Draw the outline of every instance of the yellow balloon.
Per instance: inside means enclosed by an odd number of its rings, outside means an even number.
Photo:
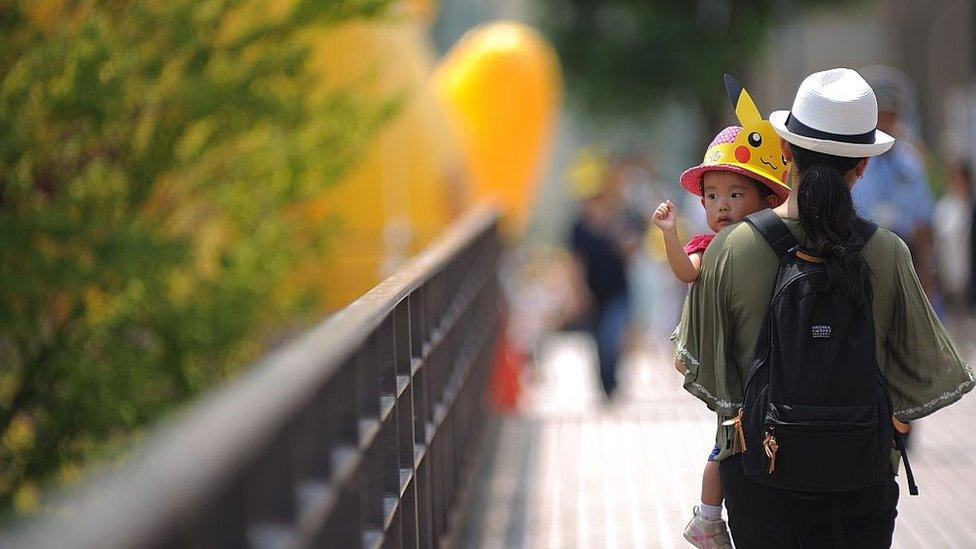
[[[466,153],[474,187],[475,199],[491,198],[497,201],[506,215],[505,224],[510,234],[517,235],[522,229],[549,150],[562,92],[562,77],[556,52],[537,30],[518,22],[500,21],[486,24],[469,31],[452,49],[435,71],[434,86],[437,96],[454,124]]]

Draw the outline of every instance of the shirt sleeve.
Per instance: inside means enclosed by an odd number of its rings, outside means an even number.
[[[891,328],[886,340],[885,350],[888,354],[884,375],[891,398],[895,416],[904,421],[917,419],[928,415],[958,400],[975,386],[972,371],[959,354],[924,293],[913,267],[907,246],[898,239],[898,248],[893,267],[895,290]]]
[[[741,390],[729,383],[728,369],[732,364],[728,298],[733,276],[731,258],[732,250],[722,245],[723,239],[719,236],[708,248],[704,254],[699,278],[691,285],[684,304],[680,321],[671,338],[675,351],[675,359],[681,361],[686,369],[684,388],[701,400],[711,409],[721,414],[733,415],[741,405],[740,397],[730,397],[741,394]]]

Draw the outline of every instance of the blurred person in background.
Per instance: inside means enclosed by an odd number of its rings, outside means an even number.
[[[937,203],[934,210],[933,227],[937,270],[939,277],[940,288],[945,295],[950,311],[956,313],[963,313],[968,305],[967,299],[972,273],[972,246],[971,235],[973,215],[971,166],[966,162],[957,162],[950,171],[946,193]]]
[[[568,175],[574,197],[580,202],[579,211],[573,224],[568,244],[573,256],[579,291],[584,302],[584,324],[596,341],[600,381],[606,400],[611,401],[617,389],[617,371],[631,312],[631,298],[627,275],[627,265],[630,256],[638,247],[643,231],[639,216],[628,215],[622,205],[620,173],[615,163],[592,151],[583,151],[573,164]]]
[[[911,127],[915,101],[914,85],[904,73],[891,67],[871,66],[861,70],[864,77],[874,89],[879,108],[877,129],[897,138],[895,144],[888,152],[872,159],[860,180],[854,185],[852,192],[855,208],[861,216],[895,233],[907,243],[919,278],[926,293],[939,315],[943,316],[944,308],[934,273],[933,241],[931,224],[934,208],[934,201],[923,157],[911,141],[915,140]]]

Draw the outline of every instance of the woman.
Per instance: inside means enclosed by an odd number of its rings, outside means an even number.
[[[930,306],[915,274],[906,244],[891,232],[880,228],[865,243],[860,242],[850,188],[863,173],[871,157],[890,149],[894,139],[877,129],[877,101],[869,85],[852,69],[835,69],[809,75],[799,88],[791,111],[773,112],[768,118],[782,139],[783,160],[793,162],[792,190],[787,202],[775,210],[796,238],[826,260],[833,285],[873,306],[877,363],[891,398],[894,414],[900,421],[916,420],[952,403],[972,389],[975,380]],[[890,547],[899,492],[895,479],[831,497],[780,490],[745,478],[730,428],[720,423],[736,415],[743,402],[743,387],[778,269],[777,255],[750,223],[739,223],[723,230],[704,253],[700,278],[690,291],[673,337],[677,359],[687,370],[684,387],[718,413],[720,425],[717,438],[722,479],[733,539],[739,547],[831,547],[839,537],[850,547]]]

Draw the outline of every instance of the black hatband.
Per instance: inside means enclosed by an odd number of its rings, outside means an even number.
[[[861,134],[838,134],[820,131],[810,127],[797,120],[790,112],[785,123],[786,127],[790,132],[801,136],[818,139],[856,144],[875,144],[875,128],[869,131]]]

